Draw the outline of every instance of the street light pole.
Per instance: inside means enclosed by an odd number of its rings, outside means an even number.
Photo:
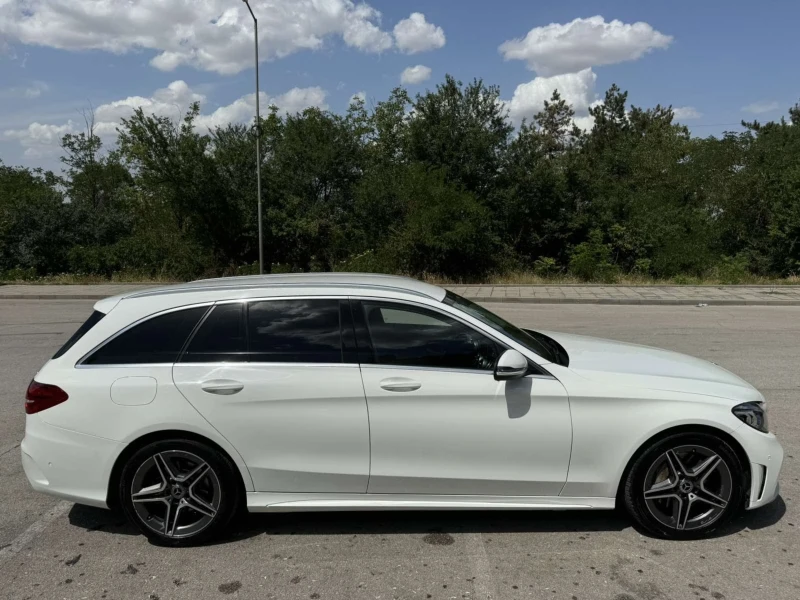
[[[260,129],[260,96],[259,73],[258,36],[258,22],[249,4],[248,0],[243,0],[247,7],[252,17],[254,24],[255,58],[256,100],[256,164],[257,186],[258,224],[259,268],[260,275],[264,273],[263,227],[262,212],[261,179]]]

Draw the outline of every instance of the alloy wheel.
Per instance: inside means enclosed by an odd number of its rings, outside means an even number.
[[[172,538],[185,538],[198,534],[212,523],[219,510],[222,494],[219,478],[212,467],[200,457],[192,453],[180,450],[167,450],[152,455],[139,466],[132,480],[131,498],[136,514],[144,525],[156,533]]]
[[[689,531],[710,525],[723,515],[731,499],[734,485],[730,469],[722,456],[705,447],[698,445],[682,445],[665,451],[653,461],[644,479],[643,495],[646,507],[652,516],[662,524],[679,531]]]

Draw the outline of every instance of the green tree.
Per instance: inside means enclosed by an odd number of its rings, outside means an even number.
[[[65,203],[59,188],[59,180],[53,173],[37,169],[6,167],[0,160],[0,271],[20,270],[42,275],[67,270],[66,251],[73,243],[73,230],[75,225],[69,205]]]

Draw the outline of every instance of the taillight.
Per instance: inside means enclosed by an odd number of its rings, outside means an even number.
[[[67,393],[57,386],[48,384],[43,384],[32,380],[26,392],[25,411],[28,414],[34,414],[64,402],[68,399]]]

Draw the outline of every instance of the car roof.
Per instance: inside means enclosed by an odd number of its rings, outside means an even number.
[[[149,298],[188,294],[193,294],[218,300],[223,295],[231,294],[237,298],[259,297],[267,295],[279,295],[289,293],[315,294],[336,292],[341,293],[389,292],[403,295],[420,296],[438,301],[444,300],[446,292],[443,288],[407,277],[379,274],[351,273],[302,273],[292,274],[241,276],[199,280],[185,283],[133,291],[99,301],[95,306],[96,310],[107,313],[122,300],[131,300],[139,298]]]

